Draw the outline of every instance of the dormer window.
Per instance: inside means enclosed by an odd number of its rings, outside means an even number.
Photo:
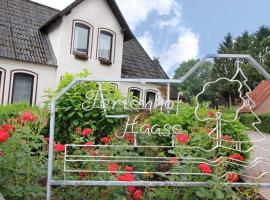
[[[89,50],[89,46],[91,34],[91,26],[85,23],[79,22],[74,22],[74,26],[73,41],[73,52],[76,57],[88,59]]]
[[[98,57],[99,61],[100,59],[101,64],[105,64],[110,65],[112,64],[113,51],[114,41],[113,43],[114,38],[114,34],[108,31],[104,30],[100,30],[99,35],[98,55]]]

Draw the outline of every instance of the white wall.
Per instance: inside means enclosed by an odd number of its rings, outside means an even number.
[[[58,81],[65,72],[76,73],[81,71],[84,69],[88,69],[92,74],[92,76],[99,77],[111,77],[120,78],[121,76],[122,57],[123,47],[123,35],[121,32],[121,28],[118,22],[107,3],[105,0],[86,0],[71,10],[71,13],[64,17],[52,26],[50,28],[48,31],[50,40],[57,59],[58,69],[57,71]],[[89,51],[90,57],[87,61],[76,59],[71,50],[72,44],[72,32],[73,20],[81,20],[88,23],[92,25],[94,30],[93,31],[92,40],[90,39]],[[98,32],[98,28],[104,28],[114,31],[116,39],[115,44],[115,57],[113,60],[113,64],[110,66],[101,65],[97,58]]]
[[[49,88],[55,88],[56,86],[56,70],[57,68],[53,66],[43,65],[38,64],[19,61],[12,60],[8,59],[4,59],[0,58],[0,68],[2,68],[6,70],[4,88],[2,91],[0,87],[0,103],[1,105],[3,95],[4,93],[3,103],[5,104],[10,103],[11,97],[10,97],[12,90],[12,83],[11,79],[12,71],[16,70],[16,72],[18,72],[31,73],[29,74],[35,73],[39,76],[36,77],[37,86],[37,90],[36,94],[33,95],[33,102],[34,104],[36,98],[36,104],[40,105],[44,99],[44,98],[41,97],[44,96],[44,91]],[[36,89],[34,84],[34,91],[33,91],[35,94]]]

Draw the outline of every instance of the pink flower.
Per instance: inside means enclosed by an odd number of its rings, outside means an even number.
[[[86,146],[83,148],[87,149],[91,149],[92,146],[87,146],[90,145],[94,145],[94,143],[90,141],[86,142],[84,145]]]
[[[127,188],[129,189],[127,189],[129,193],[133,193],[136,189],[135,186],[128,186]]]
[[[8,132],[0,130],[0,143],[6,142],[10,136],[10,134]]]
[[[24,112],[22,116],[22,120],[25,121],[29,122],[33,122],[38,118],[30,112]]]
[[[129,171],[129,172],[133,171],[133,167],[129,166],[125,166],[124,170],[125,168],[125,171]]]
[[[59,144],[55,144],[54,148],[56,152],[64,152],[65,150],[65,145]]]
[[[117,169],[121,166],[117,164],[109,164],[109,168],[108,166],[110,173],[115,174],[117,173]]]
[[[117,180],[120,181],[125,181],[129,182],[134,181],[135,177],[133,174],[130,174],[128,173],[117,177]]]
[[[243,161],[245,160],[243,156],[237,153],[238,154],[234,154],[230,156],[229,157],[230,160],[234,161],[238,160]]]
[[[88,135],[93,133],[92,129],[88,128],[87,128],[83,130],[82,135],[83,137],[87,137]]]
[[[75,132],[78,133],[82,132],[81,131],[81,129],[82,128],[79,127],[75,128]]]
[[[133,195],[133,200],[141,200],[143,195],[142,191],[140,190],[136,190]]]
[[[177,160],[177,158],[176,157],[172,157],[171,159],[170,157],[169,163],[173,165],[176,164]]]
[[[186,143],[184,144],[188,143],[188,136],[185,134],[176,134],[176,138],[178,143]]]
[[[100,139],[101,142],[105,144],[108,144],[110,141],[109,137],[104,137]]]
[[[15,132],[16,131],[16,127],[10,124],[3,124],[1,128],[2,131],[12,133],[10,132]]]
[[[211,167],[206,163],[202,163],[198,165],[198,169],[202,171],[203,173],[210,174],[212,171]]]

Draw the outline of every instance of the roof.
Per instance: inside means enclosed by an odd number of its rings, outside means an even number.
[[[124,33],[124,40],[126,41],[131,39],[135,37],[134,36],[127,23],[120,10],[115,1],[116,0],[106,0],[111,9],[119,23]],[[70,13],[73,8],[74,8],[82,2],[85,0],[76,0],[60,12],[58,12],[55,16],[50,19],[40,27],[40,30],[45,30],[52,24],[57,20]]]
[[[56,66],[56,60],[47,34],[45,30],[58,19],[70,13],[72,9],[82,2],[84,0],[77,0],[61,11],[27,0],[0,0],[0,57],[28,62],[50,65]],[[122,67],[122,78],[150,78],[163,79],[168,77],[157,60],[152,60],[148,55],[132,33],[129,27],[117,5],[115,0],[106,0],[112,11],[116,17],[124,32],[124,43]]]
[[[122,69],[122,78],[135,78],[156,79],[168,79],[167,75],[164,71],[159,62],[157,59],[153,60],[151,59],[137,40],[135,37],[134,39],[124,42],[123,54]]]
[[[270,96],[270,81],[268,80],[263,80],[249,95],[254,102],[255,103],[255,107],[252,109],[255,110],[266,100],[266,98]],[[247,107],[243,107],[245,108],[241,109],[241,112],[250,112],[249,108]]]
[[[60,11],[26,0],[1,0],[0,3],[0,57],[24,61],[37,63],[51,65],[55,65],[53,52],[51,51],[51,47],[47,41],[48,39],[46,35],[41,33],[37,31],[39,29],[40,25],[44,23],[53,16]]]

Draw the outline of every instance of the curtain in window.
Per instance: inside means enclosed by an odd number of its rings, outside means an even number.
[[[33,81],[34,79],[32,75],[20,73],[18,73],[14,75],[13,89],[12,96],[12,103],[13,103],[25,102],[30,104],[32,103],[32,99]]]
[[[88,47],[89,31],[89,27],[84,27],[84,26],[80,24],[76,24],[75,28],[74,45],[74,50],[80,52],[87,53],[88,51]]]
[[[112,35],[109,33],[105,32],[101,32],[100,34],[99,49],[99,57],[101,58],[105,58],[110,60],[111,58],[112,39]]]

